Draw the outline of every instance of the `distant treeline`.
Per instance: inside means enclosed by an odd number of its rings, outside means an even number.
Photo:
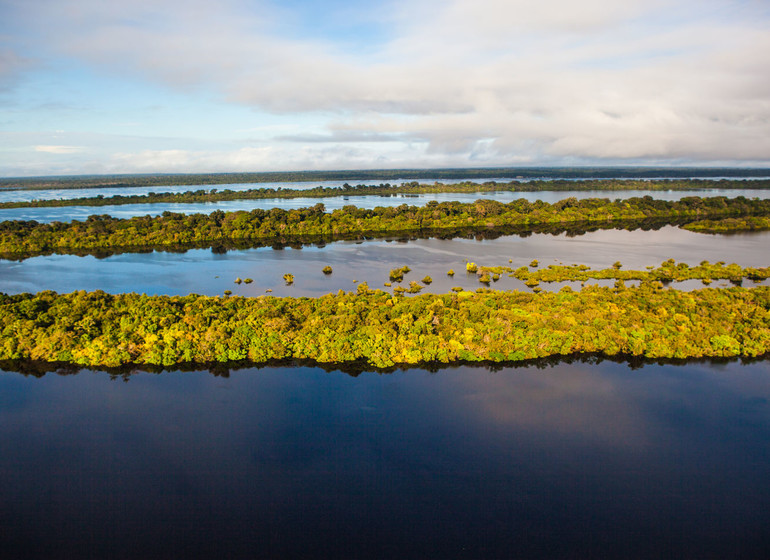
[[[185,245],[214,247],[232,242],[290,242],[294,240],[331,240],[355,237],[388,237],[413,233],[447,237],[515,228],[526,232],[541,227],[568,227],[572,224],[606,227],[637,227],[640,222],[653,221],[679,224],[707,220],[770,216],[770,200],[717,197],[686,197],[678,201],[657,200],[648,196],[623,200],[569,198],[552,204],[539,201],[531,202],[521,199],[508,203],[482,199],[472,203],[432,201],[422,207],[404,205],[366,209],[349,206],[327,213],[322,203],[308,208],[287,210],[281,209],[243,211],[185,215],[168,212],[156,217],[147,216],[119,219],[108,216],[91,216],[85,221],[41,223],[33,221],[0,221],[0,255],[7,258],[51,252],[66,253],[136,247],[156,247]]]
[[[258,363],[284,359],[311,359],[321,363],[347,363],[360,360],[378,368],[404,364],[468,361],[517,361],[557,355],[593,354],[639,356],[650,358],[752,357],[767,355],[770,350],[770,291],[769,287],[710,289],[684,292],[645,282],[638,287],[587,287],[577,293],[566,288],[557,293],[498,292],[492,291],[398,297],[360,285],[357,293],[343,293],[315,298],[156,296],[78,292],[61,295],[51,292],[0,296],[0,360],[34,360],[104,367],[126,364],[156,364],[165,365],[243,361]]]
[[[189,191],[178,193],[165,192],[159,193],[152,192],[141,195],[122,195],[85,197],[72,199],[64,199],[0,202],[0,209],[36,207],[102,206],[161,203],[209,203],[238,200],[309,198],[348,196],[377,196],[381,197],[443,193],[530,192],[553,191],[614,191],[643,190],[658,191],[750,189],[759,190],[770,189],[770,180],[730,180],[674,179],[647,181],[642,180],[603,179],[580,181],[555,180],[522,182],[512,181],[507,183],[487,182],[482,184],[470,182],[451,184],[436,183],[432,184],[422,184],[415,182],[392,185],[388,183],[376,185],[344,185],[340,187],[317,187],[306,189],[261,188],[236,191],[228,189],[220,190],[216,189]]]
[[[15,178],[0,178],[0,189],[81,189],[85,188],[236,184],[249,183],[280,182],[348,181],[443,179],[470,179],[503,178],[511,179],[548,178],[584,179],[589,178],[676,178],[699,177],[770,177],[770,169],[719,168],[621,167],[507,167],[501,168],[406,169],[390,170],[357,170],[237,173],[94,175]]]

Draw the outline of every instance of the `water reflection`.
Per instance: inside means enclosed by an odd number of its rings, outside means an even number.
[[[0,521],[0,547],[12,557],[55,557],[60,550],[100,557],[195,556],[450,557],[560,557],[761,557],[769,543],[766,528],[770,522],[770,362],[678,365],[643,364],[633,371],[614,362],[579,362],[490,370],[465,366],[430,373],[420,370],[351,376],[307,367],[232,370],[227,378],[203,372],[134,373],[129,384],[117,382],[100,372],[39,378],[0,372]]]
[[[354,291],[359,283],[366,281],[370,288],[384,288],[390,269],[407,265],[413,270],[405,278],[405,283],[430,275],[434,283],[424,288],[423,293],[447,293],[454,285],[473,290],[481,286],[476,275],[465,273],[466,260],[480,264],[522,266],[537,258],[543,267],[549,264],[585,264],[595,269],[608,268],[619,259],[626,269],[644,269],[670,258],[693,265],[705,260],[734,262],[742,266],[767,266],[767,248],[770,241],[770,231],[729,236],[697,234],[668,225],[657,230],[643,231],[607,230],[590,232],[580,236],[536,234],[525,237],[505,236],[494,239],[451,239],[377,240],[336,242],[321,246],[289,247],[278,250],[267,248],[219,252],[201,249],[177,253],[156,252],[119,254],[105,258],[58,255],[30,258],[20,263],[0,260],[0,291],[7,293],[34,292],[52,290],[62,293],[77,290],[178,295],[193,293],[216,295],[230,289],[235,295],[254,296],[270,293],[277,296],[317,296],[340,290]],[[497,289],[526,289],[521,282],[503,275],[493,287]],[[287,272],[295,275],[294,285],[286,286],[282,277]],[[703,286],[697,281],[676,285],[690,290]],[[237,277],[254,279],[252,284],[233,284]],[[333,274],[326,275],[321,272],[325,265],[333,266]],[[559,289],[562,284],[542,285],[546,289]],[[728,286],[728,281],[717,281],[712,286]],[[457,272],[452,278],[446,274],[449,268]]]
[[[358,185],[359,181],[337,181],[272,182],[258,183],[244,183],[205,185],[178,185],[135,187],[107,187],[72,189],[60,189],[20,190],[0,189],[0,202],[65,199],[67,200],[88,197],[102,196],[106,198],[117,195],[127,196],[140,195],[145,195],[152,192],[157,193],[181,193],[200,190],[209,191],[242,191],[256,189],[263,189],[306,190],[319,187],[328,188],[342,188],[345,184]],[[444,184],[454,184],[464,182],[472,183],[497,182],[509,182],[511,178],[497,178],[485,179],[444,179],[439,181]],[[366,185],[377,185],[384,184],[399,185],[407,181],[403,179],[366,180]],[[752,179],[719,177],[712,179],[706,179],[717,181],[723,179],[734,180]],[[423,184],[434,184],[437,179],[420,179]]]

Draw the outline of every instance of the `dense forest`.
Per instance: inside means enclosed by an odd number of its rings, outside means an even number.
[[[15,178],[0,178],[0,188],[13,189],[81,189],[85,188],[239,184],[248,183],[281,182],[391,180],[448,179],[521,178],[570,178],[575,179],[598,178],[677,178],[700,177],[770,177],[770,170],[739,168],[603,167],[517,167],[513,168],[471,168],[310,171],[287,172],[227,173],[99,175]]]
[[[674,179],[645,181],[636,180],[607,179],[579,181],[556,180],[500,183],[492,181],[481,184],[472,182],[422,184],[415,182],[392,185],[388,183],[376,185],[344,185],[340,187],[316,187],[308,189],[259,188],[244,190],[217,189],[188,191],[181,193],[163,192],[159,193],[151,192],[140,195],[115,195],[107,197],[101,195],[80,198],[0,202],[0,209],[33,207],[104,206],[163,203],[212,203],[224,201],[243,200],[309,198],[349,196],[378,196],[382,197],[444,193],[534,192],[551,191],[620,191],[637,190],[660,191],[747,189],[758,190],[770,189],[770,180],[678,180]]]
[[[0,296],[0,314],[4,319],[0,341],[0,360],[35,360],[110,367],[125,364],[162,364],[230,362],[245,360],[256,363],[289,358],[341,363],[360,360],[377,367],[424,362],[489,361],[516,361],[556,355],[594,354],[640,356],[651,358],[754,357],[770,352],[770,287],[705,289],[688,292],[664,288],[657,282],[644,282],[639,287],[587,287],[577,292],[565,288],[556,293],[537,293],[488,291],[400,297],[359,285],[357,292],[310,298],[162,296],[76,292],[62,295],[51,292]]]
[[[230,242],[290,242],[298,240],[331,240],[355,237],[383,237],[413,233],[447,237],[477,233],[481,234],[514,228],[531,232],[542,226],[554,227],[636,227],[647,221],[681,224],[703,220],[770,216],[770,200],[717,197],[686,197],[678,201],[664,201],[646,197],[623,200],[569,198],[552,204],[540,201],[530,202],[523,199],[507,203],[490,200],[479,200],[473,203],[443,202],[432,201],[423,207],[405,206],[364,209],[349,205],[327,214],[323,205],[291,210],[274,209],[187,215],[166,212],[161,216],[118,219],[106,215],[92,216],[82,222],[40,224],[34,221],[0,221],[0,254],[5,258],[21,258],[35,254],[57,253],[78,253],[136,247],[225,246]]]

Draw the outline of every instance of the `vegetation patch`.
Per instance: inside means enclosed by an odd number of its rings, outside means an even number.
[[[510,361],[586,353],[641,356],[651,358],[756,357],[770,352],[770,291],[769,287],[706,289],[687,292],[662,288],[659,283],[644,282],[640,286],[621,289],[591,286],[580,291],[564,290],[557,293],[502,292],[481,288],[479,293],[466,292],[395,297],[360,283],[357,293],[341,293],[314,298],[159,296],[89,292],[0,295],[0,314],[3,318],[0,340],[0,360],[34,360],[109,367],[125,364],[153,364],[169,366],[181,363],[206,363],[245,360],[258,363],[285,358],[312,359],[325,364],[360,360],[376,367],[425,362]]]
[[[217,248],[241,244],[267,243],[277,240],[329,240],[362,237],[386,237],[396,234],[413,233],[425,236],[451,237],[460,235],[539,231],[544,228],[549,231],[579,226],[583,228],[633,228],[651,221],[660,224],[695,224],[718,220],[728,231],[740,231],[755,219],[770,219],[770,200],[717,197],[710,198],[690,197],[673,202],[643,197],[621,200],[568,198],[553,204],[520,200],[504,203],[493,200],[479,200],[473,203],[445,202],[418,207],[406,205],[365,209],[349,206],[327,213],[322,204],[307,208],[288,210],[279,209],[230,212],[215,211],[208,215],[198,214],[185,215],[168,212],[156,217],[144,216],[127,219],[113,218],[107,215],[91,216],[85,221],[41,223],[33,221],[0,221],[0,256],[10,258],[49,253],[95,254],[116,249],[192,246]]]

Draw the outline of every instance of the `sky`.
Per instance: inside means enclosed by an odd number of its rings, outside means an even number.
[[[0,0],[0,177],[49,175],[467,167],[617,165],[769,167],[770,161],[770,0],[370,0],[366,2],[337,0]]]

